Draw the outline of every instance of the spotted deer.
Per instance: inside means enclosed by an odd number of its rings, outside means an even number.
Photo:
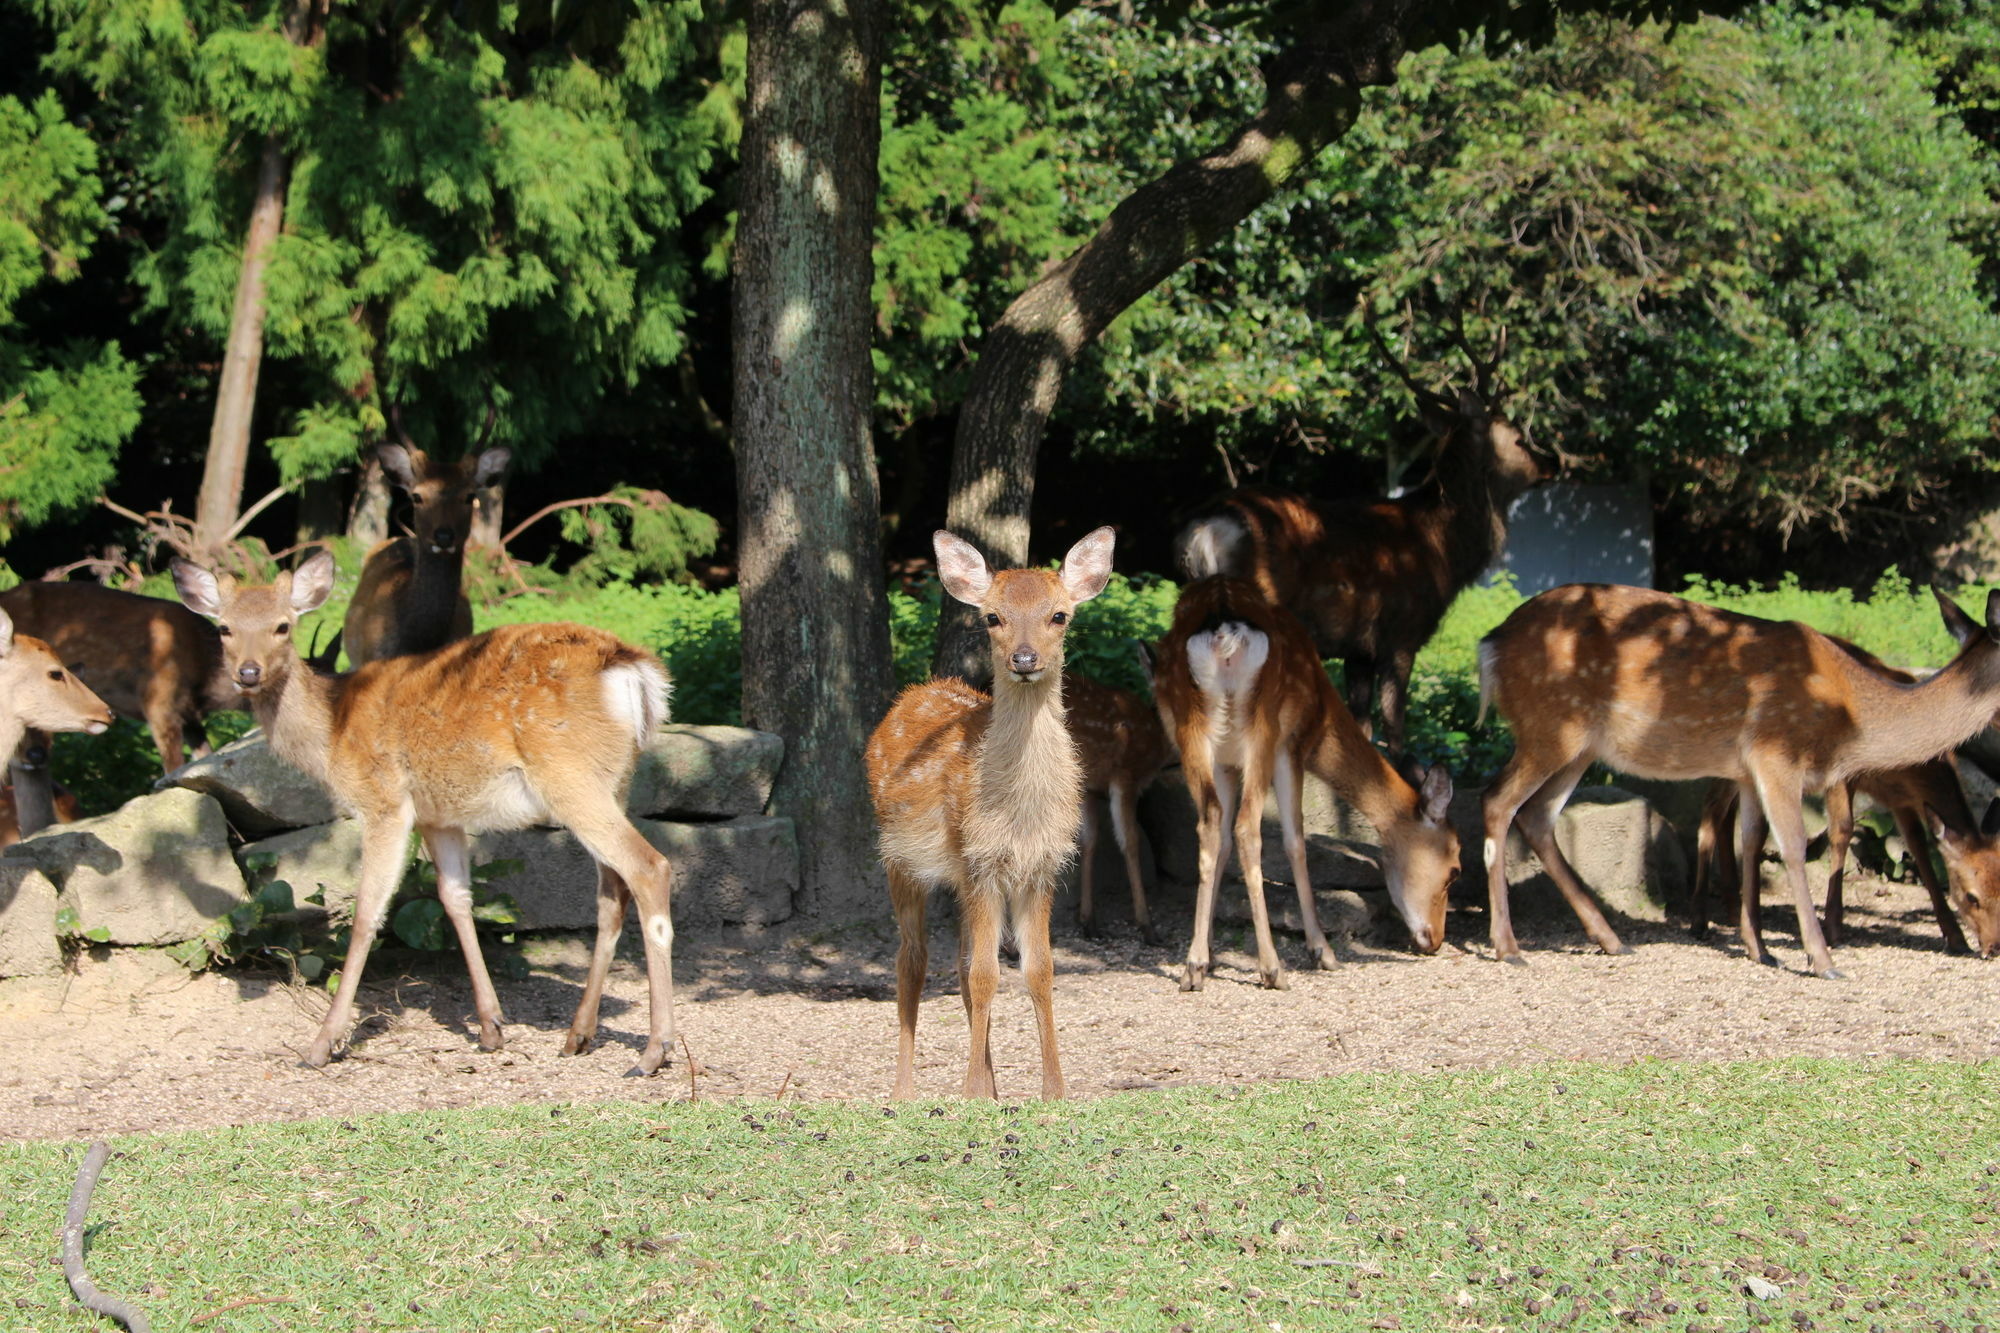
[[[304,1058],[311,1067],[324,1065],[348,1031],[365,963],[407,859],[409,832],[420,832],[436,867],[439,896],[466,956],[483,1050],[502,1046],[501,1012],[481,954],[472,917],[469,835],[554,823],[569,829],[598,864],[598,933],[584,990],[563,1049],[567,1055],[586,1052],[596,1036],[600,998],[628,901],[635,901],[643,930],[652,1019],[637,1072],[651,1075],[667,1060],[673,1038],[670,904],[673,870],[625,816],[622,798],[642,746],[666,717],[669,679],[654,656],[601,630],[565,623],[505,626],[428,653],[384,659],[338,676],[301,661],[294,638],[298,618],[322,604],[333,589],[334,561],[322,551],[268,585],[247,585],[181,560],[172,566],[176,586],[188,606],[218,622],[227,672],[278,754],[320,782],[360,822],[362,846],[351,942],[335,1000]]]
[[[377,452],[385,472],[414,502],[414,534],[382,541],[368,553],[342,628],[342,639],[352,667],[390,657],[429,651],[468,636],[472,630],[471,607],[460,591],[466,538],[474,520],[477,492],[499,480],[511,456],[506,448],[490,448],[475,456],[451,462],[431,458],[412,445],[383,444]]]
[[[1308,871],[1301,817],[1303,778],[1308,771],[1326,782],[1376,827],[1387,888],[1420,953],[1432,954],[1441,946],[1449,886],[1459,873],[1458,840],[1447,820],[1453,785],[1443,765],[1430,768],[1414,785],[1369,742],[1334,689],[1304,627],[1247,581],[1208,577],[1182,589],[1169,632],[1153,656],[1153,686],[1158,709],[1181,754],[1182,767],[1198,816],[1199,880],[1193,935],[1181,984],[1182,991],[1203,989],[1212,964],[1210,941],[1219,883],[1233,846],[1246,886],[1256,935],[1259,978],[1264,986],[1283,990],[1289,984],[1271,936],[1262,878],[1262,812],[1266,794],[1275,791],[1286,853],[1292,868],[1308,950],[1320,968],[1333,968],[1338,960],[1320,925]]]
[[[870,737],[865,760],[900,943],[897,962],[898,1056],[895,1097],[915,1096],[915,1028],[928,965],[927,900],[934,886],[950,886],[960,913],[959,972],[971,1043],[963,1095],[990,1098],[997,1096],[989,1040],[991,1002],[997,986],[1001,930],[1011,923],[1038,1026],[1044,1098],[1065,1096],[1052,1007],[1053,964],[1048,930],[1057,875],[1076,848],[1083,774],[1064,714],[1063,652],[1066,628],[1077,606],[1103,591],[1112,569],[1114,530],[1103,526],[1072,545],[1057,572],[1032,568],[992,572],[974,546],[942,530],[933,539],[939,577],[947,594],[976,608],[986,624],[993,667],[991,696],[950,677],[904,689]]]
[[[1831,638],[1797,622],[1774,622],[1693,603],[1665,593],[1611,585],[1577,584],[1551,590],[1527,601],[1480,643],[1481,696],[1511,724],[1517,748],[1487,790],[1482,811],[1493,950],[1502,961],[1524,962],[1511,924],[1505,863],[1507,831],[1517,824],[1595,943],[1608,954],[1628,952],[1553,840],[1556,817],[1586,768],[1598,761],[1639,776],[1666,779],[1721,778],[1745,793],[1737,815],[1743,846],[1760,846],[1767,822],[1785,864],[1809,965],[1821,977],[1838,977],[1806,883],[1802,797],[1865,773],[1906,768],[1932,760],[1989,723],[2000,703],[2000,592],[1989,597],[1985,626],[1970,623],[1961,652],[1945,669],[1919,684],[1894,680],[1869,667]]]
[[[1215,511],[1186,525],[1175,541],[1180,566],[1192,578],[1223,576],[1249,580],[1269,600],[1303,620],[1321,656],[1344,660],[1347,706],[1366,736],[1370,732],[1371,698],[1381,701],[1383,743],[1393,755],[1404,749],[1409,683],[1415,656],[1434,633],[1456,596],[1492,564],[1505,543],[1509,510],[1516,499],[1554,474],[1523,442],[1522,433],[1497,409],[1496,352],[1489,362],[1474,361],[1476,383],[1452,400],[1425,388],[1391,359],[1418,399],[1428,426],[1438,438],[1433,471],[1422,484],[1398,498],[1320,500],[1266,487],[1244,487],[1225,496]]]
[[[18,632],[9,611],[0,607],[0,755],[13,755],[29,731],[103,733],[113,720],[110,708],[68,667],[48,642],[24,632]]]
[[[1078,924],[1088,935],[1098,933],[1094,896],[1094,861],[1100,830],[1099,799],[1108,807],[1114,837],[1125,864],[1135,923],[1146,943],[1157,944],[1160,939],[1151,919],[1141,866],[1140,841],[1145,835],[1137,820],[1137,799],[1172,758],[1172,748],[1155,710],[1131,692],[1106,685],[1076,673],[1062,682],[1068,726],[1082,766],[1083,796],[1081,818]]]

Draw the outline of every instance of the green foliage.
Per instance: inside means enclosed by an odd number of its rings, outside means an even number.
[[[1065,652],[1066,668],[1150,699],[1150,691],[1134,651],[1137,642],[1156,643],[1169,630],[1180,587],[1164,577],[1148,574],[1126,575],[1114,573],[1101,596],[1079,609],[1067,637]]]
[[[108,220],[99,198],[98,153],[87,132],[67,122],[54,92],[45,92],[30,104],[0,96],[0,541],[18,526],[40,524],[57,511],[90,502],[113,476],[118,449],[139,423],[138,369],[126,361],[116,345],[36,346],[26,339],[16,309],[40,284],[72,280]]]
[[[1824,633],[1847,639],[1892,665],[1915,669],[1941,667],[1957,653],[1957,646],[1945,628],[1931,591],[1914,587],[1898,573],[1885,572],[1866,596],[1856,596],[1850,590],[1810,591],[1800,589],[1796,575],[1789,574],[1775,586],[1767,589],[1743,588],[1691,577],[1679,594],[1694,600],[1767,619],[1801,621]],[[1987,588],[1966,586],[1952,595],[1982,623]]]

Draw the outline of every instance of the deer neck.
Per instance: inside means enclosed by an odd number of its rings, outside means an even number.
[[[461,589],[464,548],[462,543],[447,553],[437,553],[421,538],[412,537],[413,549],[411,579],[403,608],[402,627],[407,640],[413,630],[419,643],[406,643],[404,651],[440,647],[447,641],[451,622]]]
[[[1440,473],[1412,499],[1435,547],[1441,551],[1456,584],[1468,583],[1490,565],[1506,541],[1506,512],[1516,494],[1506,494],[1488,470],[1463,462],[1441,464]]]
[[[1360,732],[1343,706],[1337,716],[1348,723],[1343,730],[1329,711],[1328,724],[1308,755],[1307,769],[1329,785],[1340,798],[1356,809],[1385,840],[1396,825],[1415,816],[1417,805],[1416,793],[1387,759]]]
[[[1890,680],[1856,666],[1847,668],[1853,688],[1855,714],[1861,722],[1856,741],[1842,756],[1838,775],[1911,766],[1943,755],[1990,723],[2000,705],[2000,646],[1983,636],[1930,679],[1912,685]]]
[[[1018,682],[1001,669],[995,676],[991,719],[978,755],[978,808],[984,822],[1008,829],[1011,839],[1040,834],[1066,847],[1073,838],[1081,796],[1081,770],[1066,723],[1059,670],[1048,670],[1039,681]]]
[[[0,715],[0,764],[5,764],[15,754],[27,731],[26,723],[17,716]]]
[[[325,786],[333,727],[334,701],[340,680],[298,659],[278,681],[258,693],[252,701],[252,711],[274,752]]]

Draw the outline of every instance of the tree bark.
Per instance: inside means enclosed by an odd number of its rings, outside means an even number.
[[[1410,36],[1409,0],[1356,0],[1311,26],[1265,67],[1266,101],[1259,113],[1208,156],[1178,164],[1122,201],[1087,242],[1018,297],[986,336],[960,413],[954,444],[947,523],[951,531],[979,545],[997,568],[1025,565],[1030,557],[1028,526],[1038,448],[1066,375],[1082,351],[1125,309],[1235,226],[1304,170],[1325,146],[1346,132],[1359,112],[1361,87],[1391,83]],[[988,673],[986,638],[970,610],[946,598],[934,661],[935,671],[982,682]]]
[[[737,445],[744,721],[784,736],[788,749],[770,806],[797,821],[805,911],[848,917],[883,909],[881,878],[862,759],[867,736],[888,705],[892,685],[879,528],[880,497],[872,446],[871,280],[879,137],[880,0],[752,0],[748,16],[748,105],[742,141],[733,323],[734,385],[732,423]]]
[[[349,511],[346,534],[364,553],[388,537],[392,499],[390,484],[378,459],[371,450],[361,461],[353,503]]]

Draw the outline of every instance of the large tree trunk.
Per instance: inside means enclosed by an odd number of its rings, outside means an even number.
[[[880,0],[752,0],[748,17],[748,109],[742,141],[733,325],[735,431],[739,490],[738,560],[742,605],[743,713],[746,724],[782,734],[788,747],[771,808],[797,821],[805,911],[848,918],[885,908],[861,754],[870,730],[886,709],[892,686],[879,529],[879,486],[872,449],[871,258],[878,181]]]
[[[1181,163],[1121,201],[1089,241],[1015,299],[984,341],[960,415],[954,446],[947,527],[981,547],[997,568],[1024,565],[1029,557],[1028,525],[1038,447],[1065,378],[1081,351],[1129,306],[1235,226],[1308,166],[1322,148],[1348,130],[1359,111],[1361,87],[1390,83],[1408,38],[1404,5],[1390,0],[1356,0],[1309,28],[1265,67],[1266,101],[1259,114],[1206,157]],[[969,609],[947,599],[934,660],[935,671],[982,682],[988,674],[986,636]]]

